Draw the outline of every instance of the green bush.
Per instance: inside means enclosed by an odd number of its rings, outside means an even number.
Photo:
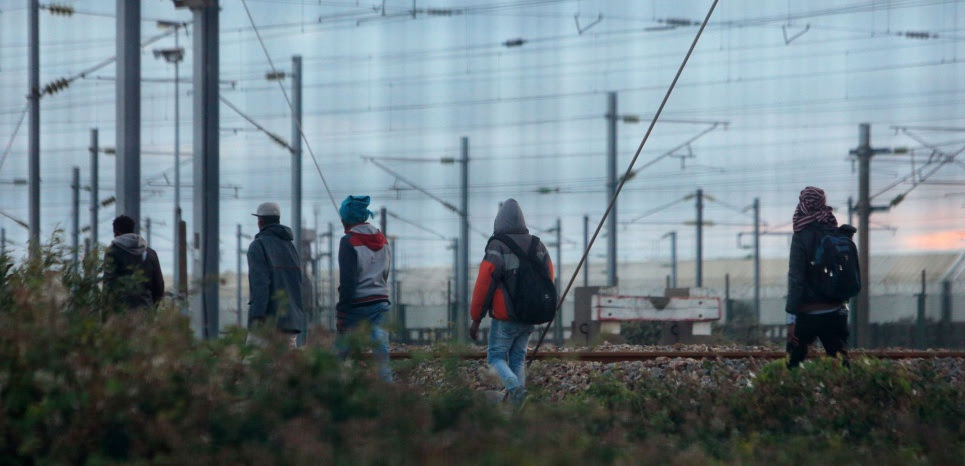
[[[642,377],[606,366],[584,391],[555,403],[536,386],[524,412],[489,400],[464,377],[468,364],[446,348],[436,348],[396,367],[401,382],[391,386],[380,382],[362,358],[348,365],[324,346],[310,346],[294,352],[269,334],[267,348],[245,346],[246,331],[237,329],[218,341],[194,340],[186,318],[167,305],[154,312],[122,312],[100,291],[98,263],[95,256],[76,269],[60,259],[64,253],[55,244],[34,261],[16,265],[0,257],[0,464],[122,463],[217,464],[615,464],[781,464],[804,463],[960,464],[965,450],[965,389],[936,363],[906,364],[860,359],[848,371],[833,360],[808,361],[800,370],[788,372],[780,362],[765,366],[747,388],[733,382],[720,363],[691,364],[685,369],[698,377]],[[443,382],[420,384],[406,380],[426,365],[443,373]]]

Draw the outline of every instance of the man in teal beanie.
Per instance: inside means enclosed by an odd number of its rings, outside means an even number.
[[[387,241],[382,232],[366,221],[375,215],[368,209],[370,196],[348,196],[342,203],[339,211],[345,233],[340,242],[338,259],[340,271],[339,300],[337,306],[337,332],[340,337],[366,321],[371,327],[371,339],[375,345],[374,355],[379,367],[379,375],[384,381],[391,382],[393,377],[388,361],[389,346],[388,335],[381,327],[384,322],[390,306],[388,280],[391,257]],[[347,355],[347,348],[340,342],[339,350],[343,357]]]

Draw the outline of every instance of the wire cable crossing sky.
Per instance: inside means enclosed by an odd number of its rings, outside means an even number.
[[[231,268],[236,223],[254,232],[249,214],[260,202],[275,201],[291,213],[291,152],[269,135],[290,135],[292,125],[291,56],[302,56],[302,119],[297,132],[316,168],[303,174],[303,226],[311,230],[313,209],[353,194],[373,196],[373,207],[387,207],[402,267],[442,267],[453,261],[444,241],[405,241],[409,238],[458,236],[458,218],[443,205],[458,203],[460,139],[470,140],[469,171],[470,255],[480,256],[500,201],[517,198],[533,228],[547,230],[561,219],[564,265],[576,266],[582,251],[583,216],[598,223],[606,210],[607,94],[617,93],[617,166],[628,167],[707,11],[707,2],[625,2],[612,0],[318,1],[233,0],[220,3],[220,127],[222,268]],[[665,260],[666,252],[654,246],[670,230],[677,230],[680,260],[695,259],[694,192],[704,190],[704,255],[708,258],[745,258],[736,237],[751,230],[748,206],[758,197],[763,230],[786,233],[801,188],[811,185],[823,188],[840,222],[849,222],[849,200],[858,198],[858,176],[851,150],[858,146],[858,124],[870,123],[872,146],[893,150],[871,161],[870,186],[875,203],[890,206],[872,216],[871,255],[965,250],[965,73],[965,3],[956,0],[767,2],[733,0],[718,5],[639,157],[653,164],[629,173],[619,201],[619,264]],[[100,130],[100,201],[108,202],[114,190],[115,2],[78,0],[53,4],[40,11],[41,229],[45,237],[70,223],[72,166],[81,169],[81,205],[90,205],[89,132]],[[173,208],[174,99],[179,99],[184,206],[191,205],[192,154],[191,87],[184,84],[176,95],[170,65],[152,56],[152,50],[174,47],[174,30],[157,29],[160,21],[183,25],[190,38],[194,35],[191,13],[168,2],[141,2],[141,212],[156,225],[152,240],[166,274],[172,274],[171,212]],[[28,84],[27,9],[7,1],[0,8],[0,221],[12,253],[26,255],[28,204],[27,96]],[[786,257],[786,237],[772,235],[760,241],[763,257]],[[194,58],[189,46],[181,63],[180,82],[190,84]],[[114,209],[100,211],[100,230],[106,230]],[[320,224],[337,221],[334,211],[321,208]],[[600,263],[598,247],[590,251],[591,262]]]

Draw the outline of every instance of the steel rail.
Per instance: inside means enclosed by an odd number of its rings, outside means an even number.
[[[585,362],[601,362],[606,363],[640,361],[649,361],[661,359],[700,359],[704,360],[725,359],[765,359],[774,360],[786,357],[787,352],[776,350],[760,350],[752,351],[730,350],[708,351],[600,351],[578,352],[545,351],[530,355],[530,360],[551,360]],[[965,351],[882,350],[857,350],[848,352],[851,358],[864,357],[895,360],[908,359],[927,359],[950,358],[965,359]],[[457,357],[466,360],[477,360],[486,358],[486,352],[465,352],[456,354]],[[407,351],[391,352],[390,358],[394,360],[412,359],[417,353]]]

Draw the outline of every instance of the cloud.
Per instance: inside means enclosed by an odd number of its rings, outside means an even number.
[[[906,248],[924,250],[957,250],[965,247],[965,230],[950,230],[910,236],[903,241]]]

